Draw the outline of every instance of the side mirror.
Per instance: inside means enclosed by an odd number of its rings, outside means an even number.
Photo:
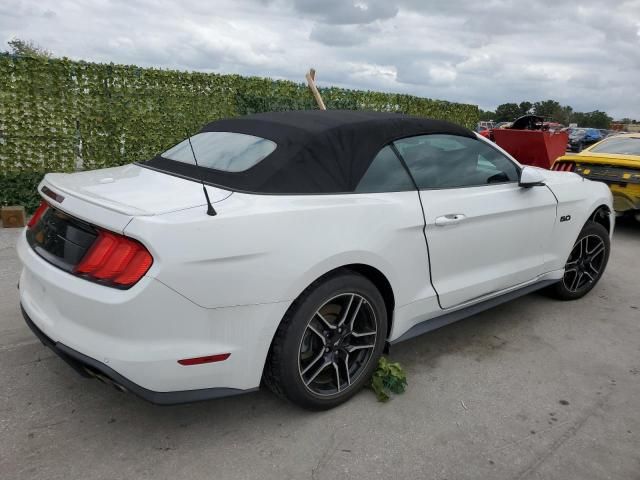
[[[525,166],[522,170],[520,175],[519,186],[524,188],[528,188],[536,186],[543,186],[545,179],[543,174],[539,169]]]

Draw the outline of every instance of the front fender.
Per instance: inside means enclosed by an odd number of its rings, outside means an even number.
[[[549,254],[545,260],[545,269],[549,271],[563,268],[578,236],[584,226],[598,208],[605,206],[613,213],[613,200],[609,187],[604,183],[590,181],[571,173],[561,172],[553,172],[555,178],[547,183],[552,190],[558,200],[558,208],[553,233],[553,242]],[[610,218],[610,235],[613,231],[613,219]],[[564,181],[556,179],[560,176]]]

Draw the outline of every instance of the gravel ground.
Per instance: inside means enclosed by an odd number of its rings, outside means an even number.
[[[347,404],[328,412],[310,413],[281,402],[267,391],[215,401],[172,407],[156,407],[95,381],[83,379],[39,343],[24,324],[19,312],[16,285],[20,267],[13,247],[19,232],[0,228],[0,479],[173,479],[184,478],[291,479],[378,478],[429,479],[640,479],[640,287],[638,281],[640,224],[630,220],[618,222],[609,268],[599,285],[581,301],[564,303],[533,294],[394,347],[390,355],[407,367],[409,390],[386,405],[377,402],[371,391],[363,391]]]

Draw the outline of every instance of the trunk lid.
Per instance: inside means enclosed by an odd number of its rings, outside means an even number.
[[[127,217],[157,215],[199,206],[205,205],[205,198],[200,183],[156,171],[133,164],[123,166],[75,173],[51,173],[46,175],[40,186],[40,191],[47,200],[56,200],[55,195],[70,196],[96,206]],[[206,186],[212,204],[221,201],[228,197],[233,192],[214,187]],[[64,204],[59,206],[64,209]]]
[[[39,185],[39,191],[45,202],[39,208],[26,231],[27,241],[38,255],[57,267],[74,274],[77,266],[101,236],[117,237],[100,230],[104,229],[121,235],[134,217],[151,216],[197,207],[203,208],[203,216],[206,203],[201,184],[135,165],[126,166],[66,174],[62,173],[47,174]],[[230,196],[233,192],[213,187],[206,186],[212,203],[219,202]],[[120,240],[123,245],[127,242]]]
[[[613,154],[583,151],[578,154],[570,155],[566,155],[562,157],[562,160],[570,160],[579,163],[584,163],[610,165],[635,169],[640,169],[640,157],[631,155]]]

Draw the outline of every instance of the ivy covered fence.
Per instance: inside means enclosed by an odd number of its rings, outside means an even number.
[[[65,59],[47,59],[0,54],[0,205],[21,204],[32,210],[38,203],[35,187],[45,172],[102,168],[148,159],[185,137],[186,132],[193,133],[209,121],[224,117],[267,111],[316,108],[306,84],[264,78],[177,71],[122,65],[92,63]],[[332,87],[319,89],[328,108],[394,111],[448,120],[473,128],[478,118],[477,106],[429,99],[409,95],[344,89]]]

